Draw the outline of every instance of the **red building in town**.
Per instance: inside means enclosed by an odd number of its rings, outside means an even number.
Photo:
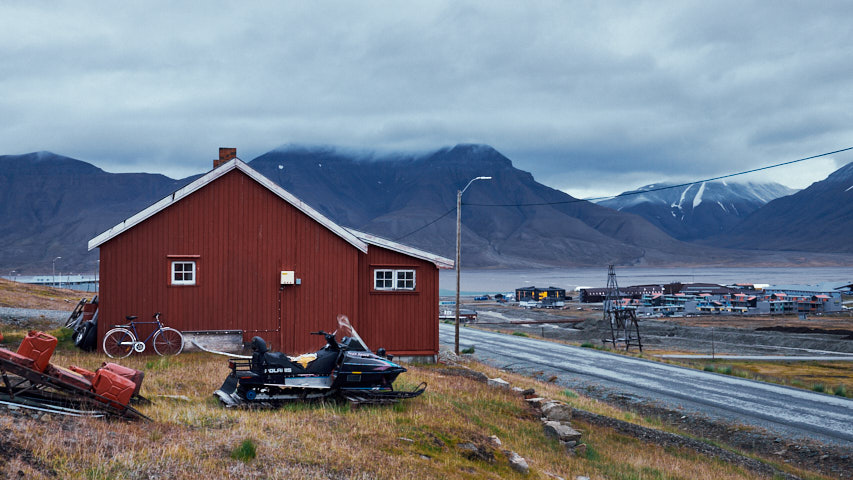
[[[316,349],[321,342],[307,332],[337,329],[336,316],[344,313],[372,348],[384,346],[390,354],[431,357],[438,352],[438,269],[453,267],[450,259],[339,226],[236,158],[235,149],[220,149],[220,160],[212,171],[91,240],[88,249],[100,248],[100,305],[98,338],[128,315],[137,315],[141,321],[160,311],[166,324],[181,331],[242,331],[244,342],[259,334],[275,349],[292,353]]]

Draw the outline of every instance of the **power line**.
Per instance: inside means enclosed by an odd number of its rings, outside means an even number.
[[[852,146],[847,148],[780,163],[763,167],[696,181],[674,185],[666,186],[647,190],[628,192],[613,196],[598,197],[550,202],[522,203],[512,204],[489,204],[463,203],[463,205],[470,206],[501,207],[545,206],[550,205],[566,204],[589,201],[593,201],[624,197],[652,192],[663,190],[683,187],[691,185],[733,177],[787,165],[826,156],[851,150],[853,150]]]
[[[434,220],[413,231],[401,236],[394,239],[394,242],[404,238],[409,236],[422,230],[437,222],[452,212],[457,211],[455,206]]]
[[[853,146],[841,149],[811,156],[763,167],[720,176],[686,183],[661,187],[647,190],[628,192],[613,196],[597,197],[578,199],[573,198],[568,200],[553,202],[520,203],[512,204],[489,204],[463,203],[463,205],[470,206],[493,207],[512,207],[541,206],[567,204],[582,202],[588,202],[613,198],[618,198],[681,187],[738,176],[783,166],[852,150]],[[454,207],[435,219],[419,228],[399,237],[396,238],[395,241],[408,237],[426,228],[442,219],[457,209]]]

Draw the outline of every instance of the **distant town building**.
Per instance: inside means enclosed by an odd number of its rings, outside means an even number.
[[[567,299],[565,289],[555,287],[539,288],[533,286],[516,289],[515,294],[520,306],[542,308],[559,308],[564,306]],[[572,300],[569,296],[568,300]]]
[[[667,316],[702,313],[709,314],[813,314],[843,311],[841,292],[852,287],[842,282],[813,285],[774,285],[761,290],[750,284],[739,284],[731,286],[704,283],[630,286],[620,288],[621,302],[624,308],[635,309],[638,316]],[[580,301],[588,303],[602,302],[606,294],[606,288],[586,288],[580,290]]]

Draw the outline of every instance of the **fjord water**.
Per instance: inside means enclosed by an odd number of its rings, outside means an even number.
[[[620,286],[647,284],[663,284],[675,282],[688,283],[711,283],[727,285],[741,283],[781,285],[800,284],[815,284],[827,282],[844,282],[853,283],[853,268],[847,267],[684,267],[658,268],[635,267],[616,267],[617,280]],[[492,294],[512,291],[516,288],[534,286],[544,287],[551,286],[573,290],[579,287],[603,287],[607,285],[607,268],[584,268],[501,270],[467,269],[463,266],[460,291],[462,295]],[[441,270],[440,275],[440,295],[455,295],[455,270]]]

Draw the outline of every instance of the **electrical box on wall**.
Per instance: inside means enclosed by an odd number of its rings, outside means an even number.
[[[280,271],[280,285],[293,285],[295,282],[295,271]]]

